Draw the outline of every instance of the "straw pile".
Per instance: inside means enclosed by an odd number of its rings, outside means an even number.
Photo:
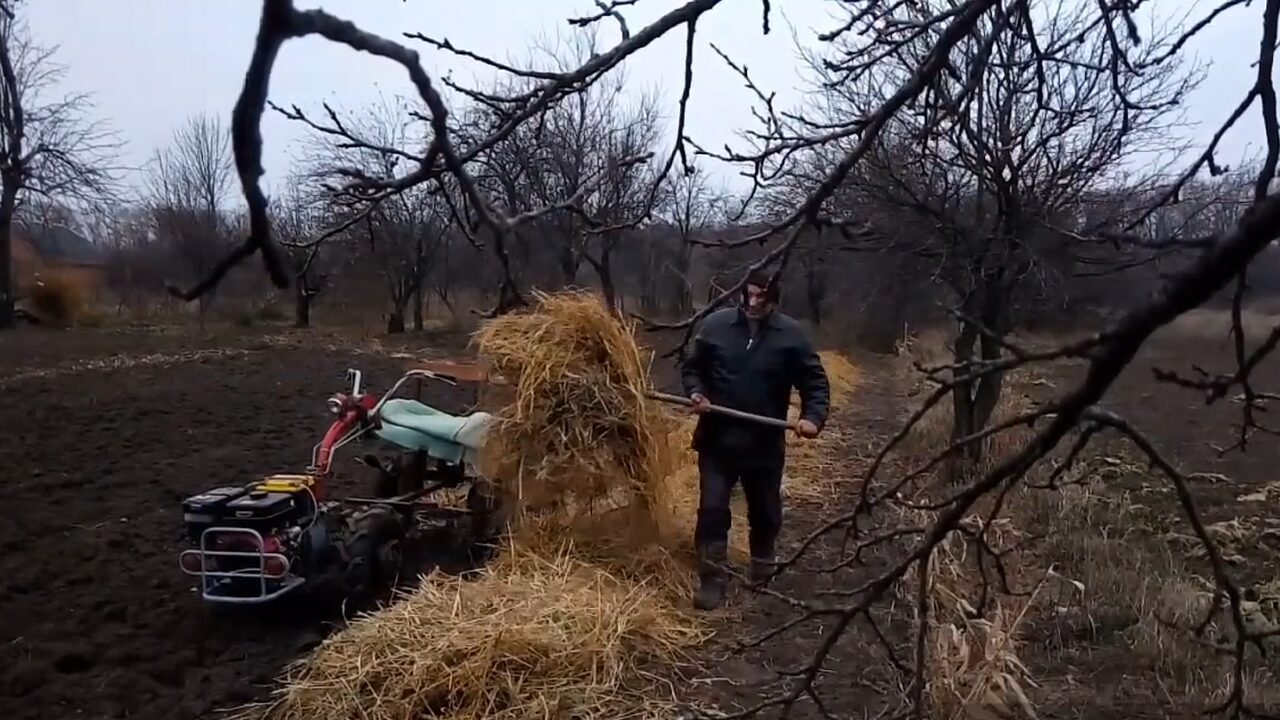
[[[789,434],[786,475],[784,482],[784,497],[814,502],[825,502],[841,494],[839,483],[850,481],[850,471],[846,459],[833,460],[831,448],[850,445],[849,431],[829,425],[818,439],[809,442]],[[845,407],[856,391],[861,377],[858,369],[845,355],[835,352],[826,351],[819,353],[830,384],[832,408]],[[799,418],[800,407],[798,394],[793,394],[789,418]]]
[[[565,293],[539,296],[535,311],[504,316],[487,323],[475,336],[480,356],[516,389],[515,401],[497,414],[503,419],[489,436],[482,464],[486,475],[497,480],[528,519],[586,532],[580,525],[610,510],[628,509],[627,528],[650,539],[657,524],[650,509],[659,499],[654,496],[677,460],[668,441],[672,420],[669,412],[645,396],[650,387],[648,364],[634,338],[634,327],[624,323],[590,294]]]
[[[387,610],[362,618],[322,645],[310,659],[290,669],[288,686],[266,714],[278,720],[333,720],[359,717],[392,720],[431,718],[515,720],[574,717],[653,718],[668,716],[675,702],[653,695],[658,683],[646,676],[646,668],[680,661],[682,649],[704,642],[706,634],[671,607],[661,587],[622,580],[574,557],[573,549],[566,546],[550,558],[523,553],[505,556],[475,580],[438,577]]]

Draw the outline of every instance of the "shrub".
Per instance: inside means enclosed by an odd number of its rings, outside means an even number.
[[[43,321],[51,324],[64,326],[73,324],[85,311],[85,295],[81,288],[70,278],[58,274],[35,280],[28,292],[31,309]]]

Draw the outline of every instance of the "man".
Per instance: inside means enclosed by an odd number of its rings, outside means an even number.
[[[724,603],[728,578],[721,568],[727,561],[728,534],[732,523],[730,500],[734,484],[741,483],[747,500],[752,582],[766,580],[774,562],[776,539],[782,523],[781,481],[785,460],[786,430],[705,411],[712,404],[785,420],[793,387],[801,394],[801,414],[794,432],[804,438],[818,437],[829,411],[829,384],[823,366],[811,342],[798,322],[776,310],[780,289],[767,272],[750,273],[744,288],[740,307],[719,310],[706,317],[681,368],[684,390],[700,414],[692,445],[699,456],[700,500],[694,539],[699,555],[699,588],[694,599],[695,607],[708,611]]]

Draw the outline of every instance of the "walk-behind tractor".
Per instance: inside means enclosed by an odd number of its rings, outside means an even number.
[[[348,370],[351,391],[330,397],[327,408],[336,418],[313,452],[312,463],[304,474],[271,476],[243,486],[214,488],[183,501],[183,518],[191,548],[181,553],[178,564],[185,573],[199,578],[202,597],[212,604],[264,604],[304,588],[338,598],[349,607],[360,607],[378,598],[433,557],[461,558],[464,566],[483,562],[498,541],[502,527],[495,488],[475,471],[477,456],[493,418],[483,411],[457,417],[415,399],[395,397],[411,380],[421,394],[425,380],[453,384],[461,380],[478,380],[480,376],[467,377],[466,366],[435,365],[436,369],[411,369],[382,397],[363,391],[361,371]],[[329,498],[335,452],[352,442],[372,440],[391,453],[370,453],[356,459],[374,472],[370,497]],[[439,500],[448,493],[460,497],[453,505]]]

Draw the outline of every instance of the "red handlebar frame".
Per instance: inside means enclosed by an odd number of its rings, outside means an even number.
[[[369,415],[380,399],[370,394],[362,394],[355,397],[340,394],[334,397],[340,404],[337,420],[330,425],[317,449],[313,471],[316,483],[313,489],[318,500],[323,500],[327,490],[327,480],[331,475],[334,446],[351,432],[369,421]]]

